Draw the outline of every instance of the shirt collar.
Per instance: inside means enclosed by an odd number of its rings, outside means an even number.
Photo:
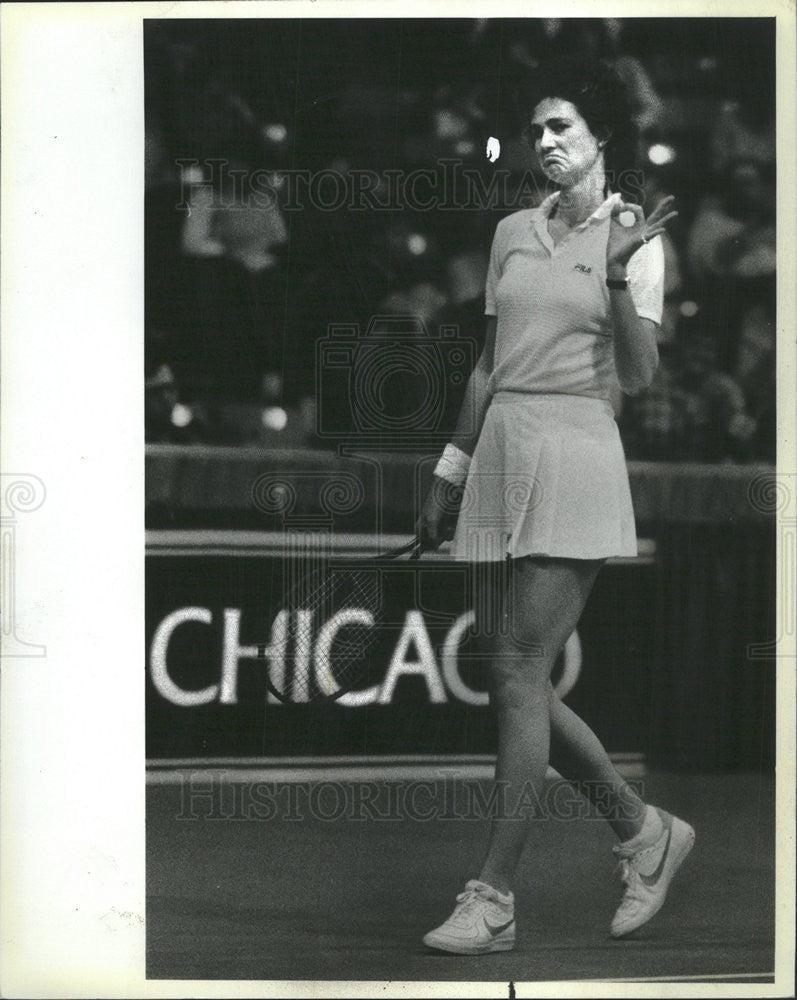
[[[555,251],[554,245],[548,230],[548,219],[555,204],[559,201],[560,192],[555,192],[540,203],[537,211],[533,216],[534,228],[541,243],[552,256]],[[566,239],[570,239],[573,233],[579,232],[591,225],[609,216],[613,207],[621,198],[620,193],[612,193],[605,200],[589,217],[574,228]]]
[[[600,220],[609,216],[613,208],[621,199],[621,194],[618,192],[612,192],[604,201],[589,217],[574,228],[577,229],[584,227],[594,220]],[[558,201],[560,196],[560,192],[556,191],[541,202],[539,208],[541,219],[546,222]]]

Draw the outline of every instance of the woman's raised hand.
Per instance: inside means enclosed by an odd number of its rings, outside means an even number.
[[[667,222],[678,215],[678,211],[669,211],[674,201],[674,196],[666,196],[656,207],[646,220],[642,207],[634,203],[627,203],[620,200],[612,207],[609,236],[607,246],[607,271],[613,267],[624,268],[639,247],[665,232]],[[633,219],[631,225],[623,225],[620,218],[625,212],[629,221]]]

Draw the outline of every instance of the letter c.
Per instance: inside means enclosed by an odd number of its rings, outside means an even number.
[[[219,687],[216,683],[201,690],[187,691],[177,686],[168,674],[167,665],[167,650],[172,633],[179,625],[189,621],[197,621],[207,625],[212,624],[212,612],[204,607],[187,607],[178,609],[165,617],[158,626],[153,636],[150,657],[151,676],[156,689],[165,699],[181,707],[194,707],[210,703],[216,699]]]
[[[457,660],[459,645],[465,633],[475,623],[475,613],[471,610],[458,617],[447,634],[442,651],[442,670],[446,683],[454,696],[465,703],[476,706],[485,706],[489,704],[489,697],[488,693],[473,690],[464,683],[459,673]]]

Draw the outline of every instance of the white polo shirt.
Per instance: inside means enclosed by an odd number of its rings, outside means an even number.
[[[619,193],[611,194],[593,214],[554,245],[547,228],[548,218],[560,194],[556,192],[535,208],[518,211],[500,221],[494,235],[486,284],[485,315],[497,316],[495,362],[489,385],[490,393],[504,390],[582,395],[608,399],[615,375],[611,310],[606,278],[606,251],[612,206],[622,197]],[[664,257],[661,239],[656,238],[635,252],[627,268],[630,290],[638,315],[660,324],[663,306]]]

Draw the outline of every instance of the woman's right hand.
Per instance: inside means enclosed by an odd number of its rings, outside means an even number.
[[[418,533],[425,549],[435,550],[445,541],[449,541],[454,537],[458,512],[462,497],[463,487],[457,486],[437,476],[433,476],[433,481],[424,503],[418,523]]]

